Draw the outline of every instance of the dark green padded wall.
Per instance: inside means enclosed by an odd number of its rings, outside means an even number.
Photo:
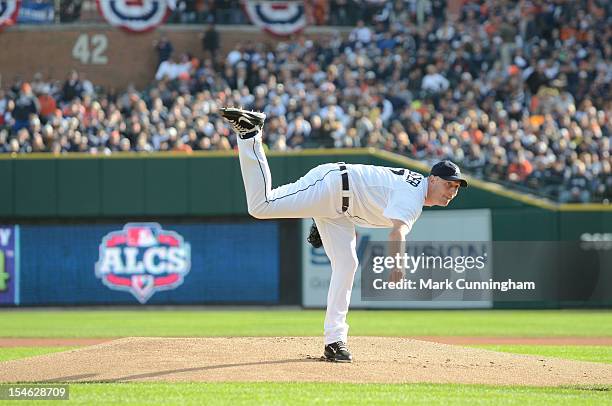
[[[57,173],[57,214],[60,216],[96,216],[101,213],[102,205],[101,183],[102,179],[101,174],[102,161],[90,159],[61,159],[55,161]]]
[[[498,209],[492,211],[492,221],[493,239],[496,241],[554,241],[558,239],[559,217],[557,212],[536,208],[523,208],[521,209]]]
[[[14,163],[14,213],[17,216],[48,217],[57,215],[57,181],[56,160],[41,160],[36,159],[32,160],[15,160]]]
[[[190,199],[190,179],[193,174],[189,169],[188,161],[184,159],[160,158],[152,158],[144,160],[144,201],[145,215],[175,215],[184,216],[189,215]]]
[[[146,214],[145,203],[145,190],[147,182],[144,177],[145,175],[145,159],[118,159],[104,159],[102,163],[102,177],[101,181],[102,207],[100,215],[109,217],[131,215],[136,216]],[[166,186],[160,184],[160,188]]]
[[[13,172],[14,162],[11,160],[0,160],[0,180],[1,184],[0,189],[0,217],[7,216],[12,216],[14,213],[14,170]]]
[[[581,235],[585,233],[592,234],[612,234],[612,212],[594,211],[563,211],[559,213],[561,219],[560,236],[560,240],[569,241],[581,240]]]
[[[236,159],[214,157],[206,159],[194,159],[188,160],[188,168],[189,214],[195,216],[218,215],[230,215],[242,212],[242,205],[237,207],[235,200],[240,197],[240,192],[244,193],[241,179],[239,177],[239,165]]]
[[[247,206],[237,154],[213,154],[136,156],[132,155],[118,155],[107,157],[72,156],[68,158],[26,157],[0,159],[0,170],[3,182],[0,203],[0,219],[32,219],[74,217],[79,218],[152,217],[158,216],[191,217],[247,215]],[[451,203],[450,209],[488,208],[492,210],[494,240],[577,240],[584,233],[612,233],[612,211],[563,211],[539,208],[505,194],[496,193],[477,187],[460,190],[460,195]],[[329,162],[363,163],[397,167],[405,164],[401,157],[382,153],[338,153],[328,150],[300,153],[269,153],[268,159],[272,174],[272,183],[274,187],[296,180],[317,165]]]

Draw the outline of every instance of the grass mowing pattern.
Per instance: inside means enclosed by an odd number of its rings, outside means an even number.
[[[320,310],[249,310],[245,311],[225,310],[142,310],[135,311],[65,311],[0,311],[0,337],[96,337],[164,336],[322,336],[324,312]],[[407,336],[428,335],[483,336],[552,337],[571,336],[612,337],[612,311],[583,311],[561,310],[521,311],[502,310],[472,311],[354,311],[348,312],[352,335],[381,336]]]
[[[207,404],[222,405],[310,405],[314,404],[371,405],[395,405],[399,404],[422,405],[442,404],[449,405],[522,405],[612,405],[611,387],[577,388],[502,387],[498,386],[442,384],[349,384],[303,383],[117,383],[113,384],[70,384],[70,404],[79,405],[144,405],[203,405]],[[55,402],[36,402],[36,404],[59,404]]]
[[[584,346],[532,345],[475,345],[470,347],[482,348],[494,351],[533,355],[539,355],[545,357],[551,357],[576,360],[594,362],[608,363],[612,365],[612,346]]]
[[[51,353],[60,352],[69,350],[80,347],[0,347],[0,362],[9,360],[25,358],[40,355]]]

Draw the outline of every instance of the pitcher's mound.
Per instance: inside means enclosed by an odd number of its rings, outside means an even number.
[[[349,346],[356,360],[351,365],[319,361],[323,347],[321,337],[167,338],[134,338],[120,339],[75,350],[0,363],[0,382],[72,382],[103,381],[108,382],[131,381],[290,381],[409,383],[414,382],[552,386],[576,384],[612,384],[612,365],[503,353],[394,337],[350,337]]]

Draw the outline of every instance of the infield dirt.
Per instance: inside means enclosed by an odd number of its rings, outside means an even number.
[[[218,338],[165,338],[133,337],[120,339],[73,350],[0,363],[0,382],[116,382],[139,381],[257,381],[275,382],[288,381],[378,383],[412,383],[416,382],[546,386],[612,384],[612,365],[497,352],[404,338],[386,337],[351,337],[349,344],[356,360],[351,364],[340,364],[320,361],[322,343],[320,337],[240,337]]]

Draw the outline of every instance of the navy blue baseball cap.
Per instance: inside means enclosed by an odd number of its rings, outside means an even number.
[[[441,178],[446,180],[455,181],[459,181],[461,187],[467,187],[468,185],[466,180],[462,178],[460,170],[458,166],[449,160],[444,160],[435,164],[431,169],[430,174]]]

